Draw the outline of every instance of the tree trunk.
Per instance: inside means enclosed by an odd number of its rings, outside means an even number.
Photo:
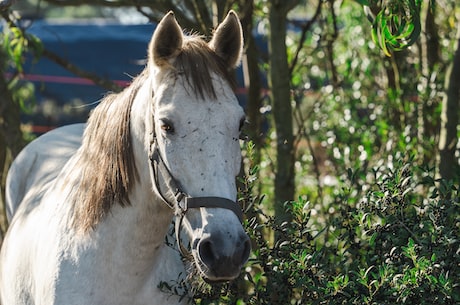
[[[438,168],[440,177],[447,180],[454,179],[455,175],[460,171],[459,166],[455,156],[456,147],[458,142],[457,133],[457,126],[459,122],[460,87],[460,21],[457,28],[457,39],[454,51],[454,56],[453,61],[446,74],[445,88],[446,92],[444,96],[442,104],[441,123],[439,146],[439,157]]]
[[[275,220],[279,223],[288,221],[293,217],[285,212],[284,203],[293,199],[295,190],[294,179],[294,149],[293,122],[291,101],[290,78],[289,67],[287,58],[286,39],[286,26],[287,14],[291,8],[295,5],[296,1],[271,0],[269,3],[269,21],[270,25],[269,44],[269,81],[272,97],[272,108],[276,133],[276,157],[274,199]],[[287,281],[287,275],[283,273],[279,273],[273,270],[267,284],[267,290],[269,291],[271,304],[281,304],[290,299],[289,292],[278,284]],[[282,232],[275,232],[275,248],[282,239]]]
[[[276,144],[276,151],[277,155],[276,160],[275,185],[275,218],[281,222],[290,220],[290,216],[286,213],[283,205],[287,201],[293,200],[295,190],[294,179],[294,168],[293,125],[291,99],[289,65],[288,65],[286,45],[286,26],[287,14],[290,9],[294,7],[296,1],[290,1],[270,0],[269,17],[270,28],[269,43],[269,79],[272,96],[274,121],[277,141]]]
[[[433,88],[436,88],[436,78],[433,77],[437,71],[437,67],[440,62],[440,45],[439,30],[435,21],[436,7],[437,3],[430,0],[424,0],[421,13],[422,27],[420,39],[420,51],[421,73],[418,78],[424,89],[422,96],[428,97],[432,96]],[[437,153],[428,145],[426,140],[437,136],[439,131],[439,122],[433,118],[437,104],[430,99],[426,98],[421,98],[417,104],[417,129],[418,153],[422,158],[422,162],[428,164],[433,161]]]
[[[254,164],[260,164],[260,150],[263,144],[262,129],[261,131],[262,119],[260,109],[262,105],[262,98],[261,94],[262,88],[259,65],[260,55],[252,33],[253,27],[253,15],[254,5],[253,1],[247,1],[242,7],[243,16],[240,16],[244,35],[246,50],[243,61],[244,80],[245,82],[244,86],[247,88],[247,103],[245,106],[248,120],[247,133],[248,138],[255,144]]]

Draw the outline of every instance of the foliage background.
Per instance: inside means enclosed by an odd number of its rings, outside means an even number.
[[[239,280],[228,284],[210,286],[202,282],[192,302],[201,304],[459,304],[460,298],[459,131],[458,125],[460,72],[460,7],[455,0],[431,1],[353,1],[349,0],[259,1],[202,1],[203,7],[193,7],[193,1],[145,1],[99,1],[97,7],[90,1],[45,1],[24,7],[20,4],[0,6],[3,19],[15,22],[14,8],[25,14],[33,12],[46,16],[61,15],[66,11],[74,17],[118,17],[117,6],[127,7],[154,22],[170,9],[174,9],[182,25],[208,34],[213,25],[232,7],[239,13],[245,32],[249,79],[248,96],[248,137],[251,141],[244,145],[245,172],[240,181],[241,201],[245,203],[247,219],[245,225],[253,241],[253,254]],[[0,140],[1,162],[5,174],[11,160],[26,141],[19,131],[19,111],[25,111],[34,91],[29,84],[20,81],[22,52],[53,57],[49,50],[43,50],[39,42],[11,25],[11,31],[2,33],[1,68]],[[269,54],[264,54],[253,44],[252,31],[256,27],[266,27]],[[263,95],[261,75],[268,75],[270,95]],[[6,79],[3,72],[6,68],[17,70],[15,77]],[[269,130],[262,129],[260,122],[266,119],[270,122]],[[278,79],[280,69],[286,69],[288,77]],[[275,28],[283,28],[284,34],[272,35]],[[285,56],[285,62],[275,62],[280,53]],[[117,90],[104,80],[98,84]],[[166,285],[170,293],[174,293],[174,285]],[[70,67],[76,74],[84,72]]]

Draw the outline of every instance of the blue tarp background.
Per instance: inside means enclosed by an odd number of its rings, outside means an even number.
[[[73,64],[84,70],[115,81],[129,82],[131,78],[140,73],[144,67],[147,54],[147,47],[155,28],[153,24],[135,25],[126,25],[110,23],[58,24],[35,19],[27,29],[27,32],[36,35],[42,42],[46,48]],[[32,130],[36,133],[41,133],[41,129],[45,129],[72,123],[86,121],[89,112],[106,93],[106,89],[88,83],[88,81],[77,77],[49,59],[43,57],[39,60],[28,59],[24,67],[25,79],[31,81],[35,84],[36,103],[33,112],[23,116],[23,122],[32,126],[42,126]],[[241,105],[246,105],[243,84],[243,73],[241,67],[237,70],[237,77],[239,86],[238,95]],[[263,42],[261,38],[259,42],[263,47]]]

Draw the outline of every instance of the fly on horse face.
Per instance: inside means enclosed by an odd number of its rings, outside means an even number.
[[[160,282],[175,281],[186,269],[179,253],[186,255],[206,281],[227,281],[237,278],[250,253],[250,242],[241,224],[242,213],[236,201],[237,194],[235,176],[239,173],[241,158],[239,131],[244,114],[233,92],[231,77],[232,71],[240,62],[243,44],[241,26],[235,13],[231,11],[216,29],[210,43],[195,35],[184,35],[173,14],[167,14],[157,26],[148,49],[148,63],[142,73],[122,92],[108,95],[93,111],[87,123],[63,127],[44,135],[27,146],[12,164],[7,180],[7,206],[10,226],[2,246],[0,260],[0,299],[2,305],[21,304],[181,304],[181,298],[162,292],[159,287]],[[176,225],[177,249],[165,244],[165,237],[174,218]],[[182,237],[189,245],[180,242]]]

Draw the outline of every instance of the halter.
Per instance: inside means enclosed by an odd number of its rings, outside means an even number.
[[[173,210],[176,217],[175,226],[175,232],[177,244],[182,255],[186,258],[191,258],[192,256],[188,250],[181,244],[180,233],[183,219],[189,208],[223,208],[233,211],[242,223],[243,214],[242,211],[237,203],[229,199],[221,197],[214,197],[210,196],[206,197],[191,197],[183,190],[179,183],[174,177],[166,165],[158,149],[156,136],[153,132],[151,136],[149,155],[149,161],[151,179],[158,193],[166,205]],[[167,187],[166,194],[162,192],[159,179],[159,175]]]

